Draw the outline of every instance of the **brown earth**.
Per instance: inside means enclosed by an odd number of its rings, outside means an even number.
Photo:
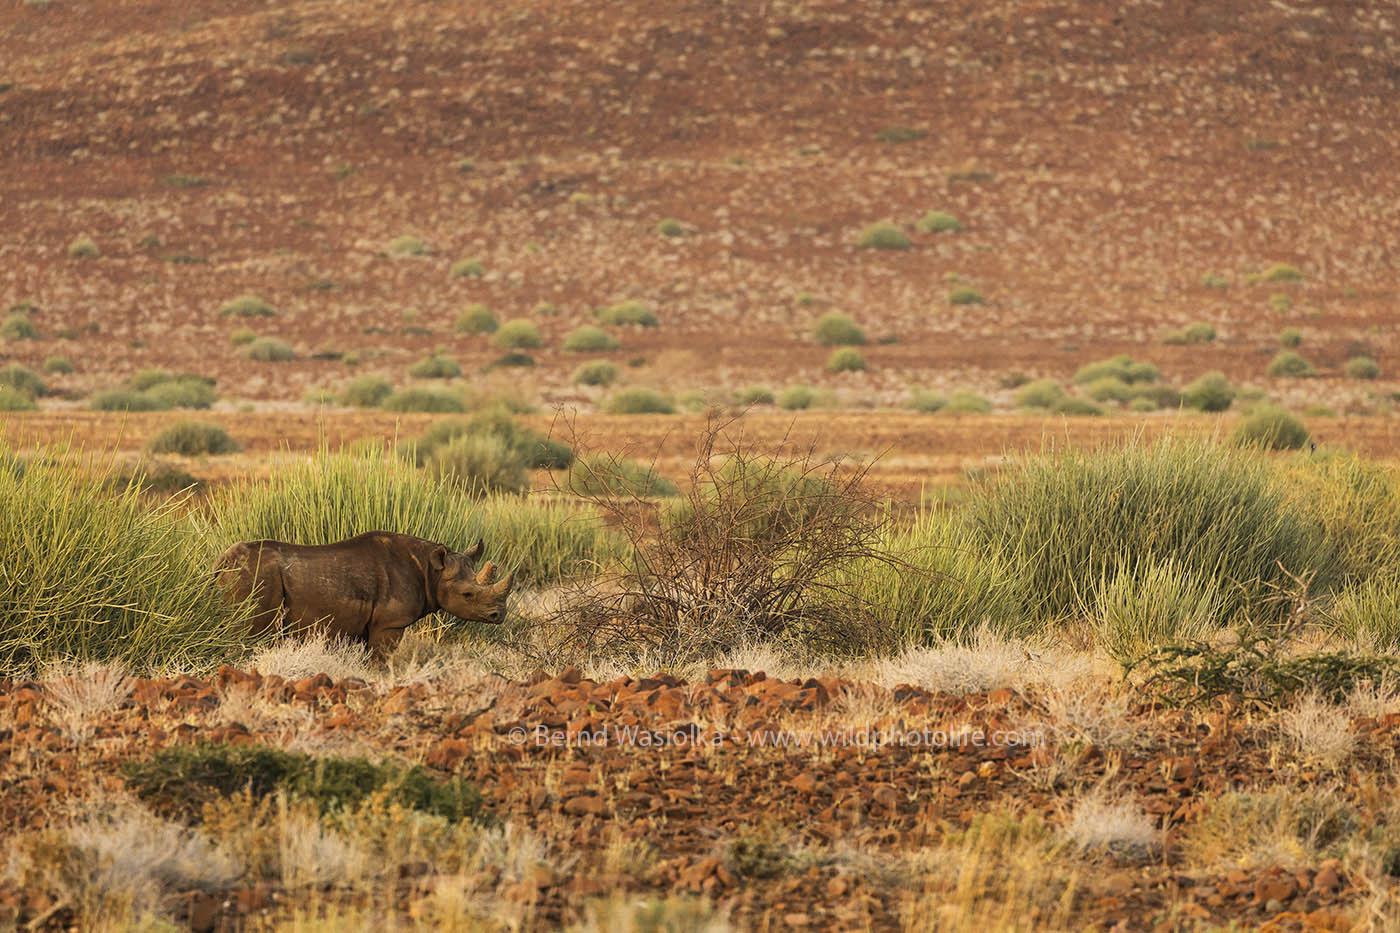
[[[216,677],[136,681],[130,698],[86,721],[93,739],[76,743],[49,718],[47,693],[36,683],[0,684],[0,714],[8,725],[0,757],[4,825],[17,834],[41,829],[71,801],[120,789],[118,765],[177,741],[286,742],[276,711],[288,707],[310,718],[302,743],[353,748],[362,742],[478,783],[494,817],[528,827],[575,860],[571,871],[537,873],[514,897],[531,929],[579,919],[583,899],[613,890],[692,893],[712,897],[746,928],[793,927],[888,929],[921,927],[905,889],[836,857],[768,878],[737,875],[720,842],[765,823],[789,828],[793,845],[856,850],[877,863],[945,842],[989,812],[1062,822],[1067,790],[1037,778],[1038,770],[1069,753],[1076,787],[1111,781],[1137,799],[1165,835],[1163,852],[1146,859],[1122,853],[1062,854],[1051,875],[1071,884],[1072,929],[1143,929],[1232,922],[1275,929],[1349,929],[1367,889],[1335,860],[1297,867],[1215,868],[1189,866],[1175,843],[1221,794],[1263,781],[1276,788],[1336,787],[1366,826],[1388,798],[1368,782],[1394,761],[1399,715],[1352,721],[1356,744],[1346,772],[1329,777],[1313,766],[1282,761],[1269,719],[1226,705],[1194,713],[1162,709],[1144,695],[1125,714],[1137,736],[1129,748],[1082,746],[1068,752],[1038,694],[1007,689],[962,696],[903,686],[885,692],[834,678],[784,681],[742,671],[716,670],[693,684],[667,676],[592,681],[573,669],[514,682],[495,679],[462,695],[421,685],[376,691],[357,679],[336,683],[324,674],[294,682],[224,668]],[[199,928],[236,929],[273,922],[287,893],[265,884],[203,902]],[[622,839],[655,847],[647,872],[606,875],[600,867],[604,848]],[[51,892],[0,885],[0,908],[23,923],[55,907]],[[250,691],[264,702],[260,716],[217,716],[230,690]],[[859,741],[866,730],[894,730],[886,735],[982,735],[985,741]],[[404,909],[431,887],[432,878],[409,875],[398,888]],[[69,915],[60,903],[42,925],[58,929]],[[355,900],[355,891],[332,889],[320,903]],[[852,706],[849,698],[881,696],[880,706]],[[851,735],[825,743],[781,737]],[[1048,906],[1038,926],[1059,926]]]
[[[439,348],[476,370],[498,355],[484,338],[455,335],[451,322],[463,305],[482,300],[504,317],[534,317],[548,340],[533,371],[497,377],[549,402],[592,403],[566,379],[578,356],[558,351],[559,337],[604,304],[632,296],[655,305],[662,327],[621,333],[629,381],[677,389],[805,382],[837,387],[846,401],[898,403],[910,385],[991,389],[1008,369],[1063,378],[1084,361],[1123,351],[1150,358],[1177,384],[1216,368],[1298,405],[1316,401],[1371,411],[1390,389],[1338,379],[1340,363],[1363,350],[1391,369],[1400,280],[1400,186],[1392,131],[1400,122],[1400,40],[1390,3],[1224,4],[954,2],[701,4],[522,2],[510,7],[308,2],[267,7],[217,2],[35,0],[0,9],[0,309],[29,299],[43,339],[0,344],[0,356],[34,366],[53,353],[72,357],[79,372],[53,380],[60,390],[83,395],[145,366],[168,366],[216,375],[226,398],[298,400],[308,387],[340,384],[351,372],[380,371],[401,382],[408,364]],[[827,308],[851,312],[875,339],[867,373],[828,376],[807,328]],[[1298,326],[1323,379],[1283,382],[1262,374],[1282,326]],[[254,364],[229,344],[229,332],[244,323],[301,351],[295,364]],[[856,232],[881,218],[899,222],[914,240],[908,251],[857,250]],[[246,323],[219,317],[220,305],[245,291],[265,296],[281,313]],[[1197,319],[1216,323],[1221,338],[1207,347],[1162,346],[1162,332]],[[920,234],[912,224],[929,209],[951,210],[967,227],[958,234]],[[953,308],[945,300],[953,276],[983,292],[987,304]],[[429,244],[427,257],[390,259],[386,244],[408,232]],[[1302,284],[1247,282],[1276,261],[1302,269]],[[82,233],[97,241],[101,259],[69,259],[65,247]],[[466,256],[482,260],[482,278],[449,278],[448,266]],[[687,235],[669,239],[654,229],[667,216],[681,220]],[[890,128],[917,131],[903,143],[881,140]],[[1200,284],[1206,273],[1225,277],[1225,289]],[[356,354],[358,367],[319,355]]]

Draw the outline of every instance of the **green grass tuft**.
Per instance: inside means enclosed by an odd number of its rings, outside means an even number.
[[[605,360],[594,360],[582,364],[574,370],[572,378],[576,384],[594,386],[609,386],[615,382],[619,373],[617,365]]]
[[[653,389],[641,387],[622,389],[608,398],[603,409],[610,414],[673,414],[674,404],[670,398]]]
[[[813,335],[819,344],[826,346],[854,346],[863,345],[866,341],[865,332],[847,315],[836,312],[831,312],[821,316],[814,324]]]
[[[569,332],[564,338],[562,344],[563,349],[570,352],[604,352],[618,349],[620,345],[618,340],[600,328],[590,325],[582,325]]]
[[[417,362],[409,370],[409,375],[414,378],[425,379],[449,379],[456,378],[462,375],[462,369],[456,361],[443,355],[433,355]]]
[[[472,335],[495,333],[500,324],[495,315],[486,305],[478,303],[470,306],[461,312],[455,321],[455,329],[460,333]]]
[[[493,343],[499,348],[505,350],[522,350],[542,347],[543,341],[537,326],[531,321],[524,319],[513,319],[503,323],[493,334]]]
[[[911,243],[908,237],[898,226],[888,222],[879,222],[864,228],[859,235],[856,241],[857,248],[883,250],[906,250],[910,248]]]
[[[296,359],[296,354],[290,345],[283,341],[276,338],[266,337],[260,337],[248,344],[244,350],[244,354],[248,359],[259,362],[274,363],[288,362]]]
[[[596,315],[602,324],[615,326],[624,325],[644,327],[658,327],[659,320],[651,308],[641,301],[628,300],[597,310]]]
[[[1267,371],[1270,376],[1281,378],[1305,378],[1313,375],[1315,371],[1312,365],[1303,357],[1295,352],[1285,350],[1277,354],[1270,362]]]
[[[865,370],[867,366],[865,358],[859,351],[852,347],[842,347],[833,351],[826,362],[827,371],[833,373],[855,372]]]
[[[920,232],[929,233],[956,232],[962,229],[962,225],[956,216],[946,212],[934,210],[927,213],[917,222],[916,226]]]

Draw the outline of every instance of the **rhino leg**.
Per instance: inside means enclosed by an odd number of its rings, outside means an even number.
[[[367,639],[367,644],[373,660],[383,663],[396,648],[401,640],[407,625],[402,625],[394,627],[385,627],[371,626]]]

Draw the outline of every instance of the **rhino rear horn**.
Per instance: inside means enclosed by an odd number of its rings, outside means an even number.
[[[479,538],[475,545],[471,548],[464,552],[464,556],[473,562],[480,558],[484,552],[484,540]]]

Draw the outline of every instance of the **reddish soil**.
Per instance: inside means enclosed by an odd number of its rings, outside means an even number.
[[[309,2],[269,7],[217,2],[10,3],[0,16],[0,308],[30,299],[43,340],[0,344],[0,356],[34,366],[53,353],[73,357],[79,372],[53,380],[61,390],[83,394],[156,364],[217,375],[226,398],[298,400],[309,386],[338,384],[352,372],[381,371],[401,381],[408,363],[441,348],[474,370],[499,355],[484,338],[455,335],[451,321],[465,304],[483,300],[502,317],[534,317],[548,340],[533,371],[498,377],[554,401],[590,401],[566,381],[579,356],[558,351],[559,337],[601,305],[629,296],[653,303],[663,326],[621,334],[630,381],[677,388],[805,381],[838,387],[849,400],[898,402],[911,385],[995,387],[998,372],[1063,377],[1084,361],[1123,351],[1152,359],[1174,383],[1216,367],[1299,405],[1316,399],[1370,410],[1389,388],[1337,379],[1340,363],[1365,350],[1392,372],[1400,262],[1400,180],[1392,139],[1400,118],[1400,39],[1389,3],[1247,4],[896,2],[876,9],[846,0],[767,5],[525,2],[510,7]],[[814,315],[840,308],[895,344],[869,346],[867,373],[828,377],[808,330]],[[1283,326],[1298,326],[1323,379],[1283,383],[1262,373]],[[301,361],[278,365],[246,361],[227,339],[243,323],[296,346]],[[856,232],[881,218],[901,223],[914,241],[907,251],[857,250]],[[1207,347],[1164,347],[1160,335],[1195,319],[1216,323],[1221,338]],[[263,295],[280,314],[246,322],[219,317],[219,306],[245,291]],[[917,233],[913,223],[929,209],[951,210],[966,226],[957,234]],[[980,290],[987,304],[952,308],[945,300],[953,275]],[[428,243],[427,257],[390,259],[386,244],[408,232]],[[1276,261],[1300,268],[1302,284],[1246,282]],[[65,248],[82,233],[96,240],[101,259],[69,259]],[[483,278],[449,278],[448,266],[466,256],[482,260]],[[688,233],[669,239],[655,229],[670,216]],[[356,369],[312,354],[358,353]],[[914,129],[917,139],[882,141],[889,128]]]

